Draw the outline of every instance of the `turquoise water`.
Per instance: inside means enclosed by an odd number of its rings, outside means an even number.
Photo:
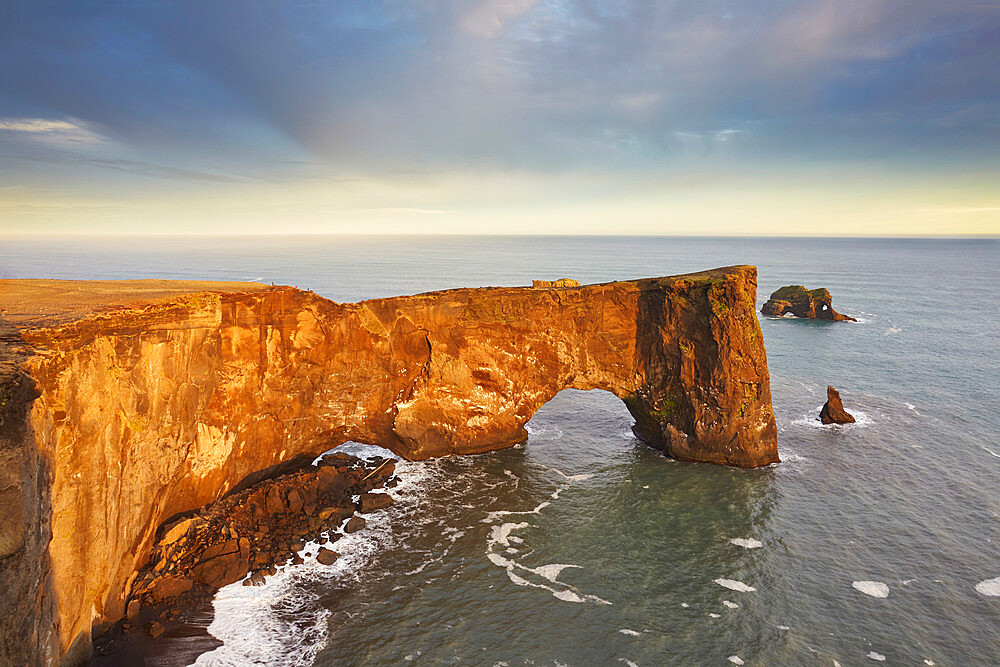
[[[3,277],[248,279],[298,285],[339,301],[465,286],[530,284],[530,279],[568,276],[587,282],[667,275],[738,263],[759,266],[759,304],[778,286],[792,283],[831,289],[836,309],[859,318],[859,324],[762,318],[783,464],[752,471],[670,461],[632,438],[630,417],[619,400],[604,392],[563,391],[534,417],[525,447],[477,456],[402,465],[397,505],[373,521],[372,528],[337,543],[345,558],[329,569],[310,562],[282,573],[261,589],[234,586],[220,591],[212,632],[226,644],[199,659],[202,664],[677,664],[820,664],[900,664],[1000,664],[1000,598],[977,591],[976,585],[1000,576],[1000,365],[998,361],[1000,242],[977,240],[863,240],[632,238],[415,238],[0,241],[0,273]],[[828,383],[840,388],[846,408],[860,418],[856,426],[822,427],[815,421]],[[873,597],[852,586],[865,581],[884,583],[888,597]]]

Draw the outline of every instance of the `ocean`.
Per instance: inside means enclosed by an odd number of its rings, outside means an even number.
[[[625,406],[608,392],[564,390],[534,416],[526,445],[482,455],[400,464],[396,506],[369,519],[369,528],[336,542],[343,557],[329,568],[310,561],[279,573],[260,588],[232,585],[218,592],[210,632],[224,644],[199,656],[191,638],[164,637],[148,664],[267,665],[717,665],[1000,664],[1000,240],[603,237],[213,237],[209,238],[0,239],[0,276],[87,279],[152,278],[248,280],[296,285],[340,302],[472,285],[528,285],[532,279],[570,277],[585,283],[676,274],[735,264],[758,266],[758,308],[773,290],[788,283],[830,288],[836,309],[859,319],[857,323],[760,318],[768,357],[782,463],[767,468],[747,470],[672,461],[634,438]],[[829,383],[838,389],[857,424],[823,427],[816,420]],[[349,444],[346,449],[368,456],[378,448]]]

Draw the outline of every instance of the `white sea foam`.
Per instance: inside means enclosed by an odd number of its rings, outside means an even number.
[[[867,655],[868,658],[872,660],[881,662],[886,660],[886,656],[875,651],[870,651]]]
[[[726,588],[739,592],[753,592],[757,590],[755,588],[737,580],[720,578],[714,580],[715,583]]]
[[[889,594],[889,588],[885,583],[876,581],[854,581],[852,584],[853,588],[867,595],[878,598],[887,598]]]
[[[891,325],[889,329],[884,332],[884,335],[887,336],[899,333],[903,328],[893,325]]]
[[[625,635],[630,636],[636,637],[641,636],[642,633],[631,629],[626,628],[618,629],[618,632]]]
[[[987,596],[996,597],[1000,596],[1000,577],[997,578],[985,580],[975,585],[975,589],[981,594]]]
[[[338,452],[348,454],[365,460],[377,457],[392,459],[399,459],[399,457],[390,450],[379,446],[350,441],[340,445],[324,454]]]
[[[788,626],[783,625],[779,625],[778,624],[777,629],[784,631],[790,630],[790,627]]]
[[[819,405],[812,411],[798,418],[791,421],[789,425],[804,427],[822,429],[830,429],[835,430],[842,429],[865,428],[876,423],[866,412],[848,406],[847,410],[855,419],[855,423],[841,424],[834,424],[824,425],[819,419],[819,414],[822,409],[822,405]]]
[[[684,608],[688,608],[689,606],[689,604],[687,603],[681,603],[681,606]]]
[[[730,609],[735,609],[739,608],[739,604],[733,602],[728,600],[724,600],[723,605]]]
[[[709,616],[714,619],[716,619],[720,618],[720,615],[716,613],[709,613]]]
[[[731,655],[726,659],[731,663],[737,665],[745,665],[744,661],[736,655]]]
[[[982,445],[982,448],[987,452],[994,457],[999,458],[1000,458],[1000,454],[987,447],[984,445]]]
[[[728,541],[734,545],[743,547],[749,549],[761,548],[764,544],[762,542],[753,538],[732,538]]]
[[[505,523],[498,526],[494,526],[491,531],[491,540],[496,543],[506,546],[510,545],[509,539],[510,533],[514,530],[526,527],[529,525],[526,521],[519,523]]]
[[[571,568],[579,568],[582,566],[571,564],[550,564],[531,569],[531,571],[554,583],[555,583],[558,576],[564,569]]]
[[[487,539],[486,556],[493,564],[506,570],[508,579],[516,585],[548,590],[557,599],[574,603],[589,602],[610,605],[612,603],[597,596],[581,593],[574,586],[558,581],[559,573],[568,568],[579,568],[579,565],[562,563],[545,564],[534,568],[523,564],[496,551],[501,546],[510,555],[516,554],[519,550],[511,548],[511,543],[523,544],[523,539],[513,536],[513,532],[528,527],[530,523],[523,521],[518,523],[508,522],[493,526]],[[492,523],[505,516],[518,515],[537,515],[552,503],[545,501],[529,511],[497,511],[489,513],[483,522]],[[566,485],[559,489],[567,488],[572,482],[585,480],[593,476],[589,474],[569,476],[557,470],[552,469],[567,480]],[[549,584],[529,580],[527,573],[550,583]],[[558,498],[557,493],[549,497]]]
[[[572,602],[584,602],[587,600],[571,590],[566,589],[554,592],[553,593],[553,597],[562,600]]]
[[[624,658],[619,658],[619,662],[623,662],[625,663],[627,667],[638,667],[640,666],[636,663],[628,659]]]

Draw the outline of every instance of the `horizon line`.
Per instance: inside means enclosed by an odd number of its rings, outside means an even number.
[[[197,232],[181,233],[162,232],[132,233],[92,232],[52,232],[10,233],[0,232],[0,240],[76,238],[108,239],[147,238],[167,239],[173,238],[289,238],[342,237],[390,238],[425,237],[468,238],[705,238],[852,239],[981,240],[1000,240],[1000,233],[914,234],[831,235],[793,234],[687,234],[681,233],[661,234],[539,233],[502,233],[390,232],[227,232],[201,233]]]

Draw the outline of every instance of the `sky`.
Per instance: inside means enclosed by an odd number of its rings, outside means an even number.
[[[565,2],[561,0],[331,1],[91,1],[0,0],[0,234],[301,234],[338,233],[790,235],[1000,235],[1000,0],[690,0]]]

